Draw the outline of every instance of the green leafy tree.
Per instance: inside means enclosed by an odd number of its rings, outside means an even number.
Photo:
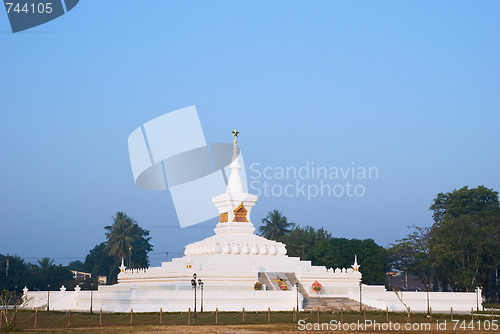
[[[416,275],[426,287],[426,289],[430,289],[432,266],[429,249],[431,228],[425,227],[412,226],[415,230],[413,233],[391,245],[388,251],[391,265],[394,268],[403,271],[410,272]]]
[[[39,266],[35,264],[27,263],[26,266],[26,272],[25,281],[20,285],[23,285],[27,287],[31,290],[39,290],[47,287],[43,287],[38,281],[39,276],[41,270]]]
[[[123,259],[128,259],[129,252],[131,251],[131,263],[128,264],[128,267],[149,267],[149,261],[147,255],[153,248],[149,241],[152,239],[149,236],[149,231],[140,227],[134,219],[128,216],[123,212],[117,212],[115,217],[113,217],[114,224],[105,227],[107,240],[106,249],[110,255],[119,260]]]
[[[53,260],[48,258],[44,258],[38,261],[40,270],[35,271],[36,278],[35,281],[35,289],[43,290],[50,286],[50,289],[57,289],[64,285],[73,280],[73,275],[67,267],[60,265],[55,265]]]
[[[433,218],[437,227],[438,227],[445,218],[456,218],[462,215],[473,215],[477,214],[482,216],[495,215],[500,212],[500,208],[498,196],[498,192],[480,185],[476,188],[469,189],[467,185],[456,191],[445,193],[438,193],[429,209],[433,212]]]
[[[0,269],[3,275],[0,275],[0,291],[5,290],[20,293],[25,286],[31,290],[46,290],[49,284],[52,289],[57,289],[64,285],[68,288],[72,288],[73,276],[67,267],[60,265],[55,265],[53,260],[49,258],[43,258],[37,261],[38,264],[25,263],[24,260],[17,256],[5,256],[0,254]],[[6,269],[7,258],[9,263],[8,272]]]
[[[6,290],[13,291],[15,290],[19,292],[27,283],[29,274],[28,270],[28,266],[21,257],[11,255],[7,256],[0,254],[0,291]],[[8,264],[8,270],[7,267],[7,262]]]
[[[107,276],[107,280],[108,284],[113,284],[117,282],[117,276],[119,272],[119,268],[121,260],[108,254],[106,242],[103,242],[92,249],[86,257],[84,264],[85,266],[85,271],[90,273],[95,276]]]
[[[335,268],[350,268],[354,260],[354,255],[357,255],[363,281],[368,284],[385,284],[385,279],[386,273],[389,267],[387,251],[382,247],[378,245],[371,239],[366,239],[362,240],[356,239],[332,238],[317,242],[310,250],[307,257],[314,265],[319,265]]]
[[[500,218],[482,217],[475,215],[462,215],[458,217],[447,217],[433,230],[430,250],[433,263],[441,278],[445,278],[455,290],[473,291],[476,286],[487,286],[488,269],[493,270],[499,262],[500,249],[498,240],[500,236]]]
[[[269,239],[276,240],[281,237],[288,234],[294,226],[296,224],[288,222],[287,218],[278,210],[274,210],[267,213],[267,217],[262,219],[263,225],[259,227],[259,231],[261,235],[265,238]]]
[[[456,290],[472,291],[476,286],[483,286],[488,293],[493,293],[493,287],[489,278],[496,269],[500,261],[500,205],[497,192],[482,186],[470,189],[466,187],[448,193],[439,193],[430,208],[433,212],[434,224],[432,228],[430,242],[430,255],[433,267],[440,279],[445,280]]]
[[[86,270],[85,264],[82,261],[78,260],[74,260],[76,261],[71,261],[68,266],[67,266],[69,270],[73,270],[81,272],[85,272]]]
[[[88,277],[83,280],[84,281],[79,282],[79,285],[82,290],[97,290],[99,285],[98,278],[98,276],[94,275],[90,276],[92,277]],[[116,275],[118,274],[117,272]]]
[[[331,234],[323,228],[317,229],[310,226],[306,226],[302,228],[296,225],[289,233],[282,236],[277,239],[286,244],[288,256],[298,257],[302,260],[306,259],[309,251],[314,245],[316,243],[320,241],[329,239],[331,238]]]

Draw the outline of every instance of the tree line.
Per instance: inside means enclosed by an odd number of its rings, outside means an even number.
[[[269,212],[267,217],[262,220],[263,225],[259,227],[259,233],[265,238],[282,242],[287,246],[287,255],[293,257],[298,257],[302,260],[311,261],[312,265],[325,266],[328,268],[350,268],[354,261],[354,255],[358,256],[358,262],[361,266],[363,281],[368,284],[385,284],[385,279],[386,273],[390,268],[390,264],[388,260],[388,251],[384,247],[377,245],[373,239],[366,239],[362,240],[356,239],[337,238],[332,236],[332,234],[323,228],[316,229],[311,226],[300,227],[294,223],[288,222],[288,219],[278,210],[274,210]]]
[[[128,216],[123,212],[117,212],[112,219],[114,224],[105,226],[106,240],[91,249],[83,262],[79,260],[73,261],[67,266],[55,265],[53,260],[46,258],[41,259],[35,264],[27,263],[21,258],[17,256],[0,255],[0,291],[7,290],[20,292],[25,286],[31,290],[59,289],[63,284],[69,291],[73,289],[78,283],[82,289],[97,289],[98,282],[98,276],[106,276],[108,285],[116,283],[120,264],[123,257],[126,266],[134,268],[149,266],[148,254],[153,248],[150,242],[149,231],[140,227],[134,219]],[[93,274],[89,279],[80,278],[75,280],[71,270]]]
[[[311,226],[301,227],[289,222],[285,216],[278,210],[271,211],[262,221],[263,225],[259,229],[260,234],[266,238],[284,242],[287,246],[289,256],[297,256],[304,260],[310,260],[312,264],[330,267],[351,267],[353,254],[357,254],[363,276],[363,282],[370,284],[386,284],[386,271],[397,270],[417,277],[424,289],[436,291],[473,291],[477,287],[483,287],[487,299],[496,301],[499,292],[497,270],[500,260],[500,205],[497,192],[482,186],[470,189],[466,186],[451,192],[437,194],[430,208],[434,222],[432,226],[411,226],[412,232],[402,239],[385,248],[376,244],[372,239],[359,240],[355,239],[336,238],[323,228],[315,229]]]
[[[350,239],[335,237],[323,227],[299,226],[291,222],[278,210],[271,211],[263,220],[258,232],[265,238],[282,242],[287,245],[288,256],[294,256],[318,266],[349,268],[353,263],[353,256],[357,254],[364,282],[368,284],[386,284],[386,272],[393,270],[416,276],[426,290],[442,291],[472,291],[478,286],[483,288],[488,299],[496,300],[498,295],[497,270],[500,259],[500,205],[497,192],[482,186],[470,189],[466,187],[446,193],[439,193],[434,199],[430,208],[434,222],[432,226],[411,226],[411,233],[387,247],[380,246],[372,239]],[[69,290],[79,282],[83,288],[97,288],[97,276],[107,276],[108,284],[115,284],[122,258],[128,268],[149,267],[148,254],[152,249],[148,230],[141,228],[134,219],[119,211],[113,218],[113,224],[105,227],[106,240],[92,248],[84,261],[73,261],[67,266],[56,265],[48,258],[41,259],[37,264],[25,263],[20,257],[0,255],[0,273],[7,273],[8,262],[8,275],[0,275],[0,290],[21,290],[25,285],[31,290],[45,290],[49,285],[54,289],[64,284]],[[91,273],[93,278],[80,282],[74,280],[69,270]]]
[[[483,288],[487,299],[496,301],[499,292],[498,285],[497,269],[500,262],[500,206],[497,192],[482,186],[470,189],[466,186],[451,192],[438,194],[429,209],[432,210],[434,223],[429,227],[412,226],[414,231],[405,238],[399,240],[389,249],[391,265],[397,269],[410,272],[418,276],[428,289],[446,291],[473,291],[478,286]]]

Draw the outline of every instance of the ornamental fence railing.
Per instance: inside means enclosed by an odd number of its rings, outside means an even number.
[[[492,308],[489,312],[477,312],[473,310],[468,314],[455,314],[452,307],[448,314],[433,314],[431,308],[429,314],[421,313],[412,313],[410,309],[405,312],[373,311],[367,311],[365,307],[361,312],[347,312],[342,309],[338,311],[328,311],[319,309],[311,311],[296,312],[295,308],[290,311],[279,311],[273,312],[270,308],[263,312],[247,311],[243,308],[240,312],[221,312],[217,310],[206,312],[195,312],[189,308],[186,312],[163,312],[162,308],[158,312],[138,313],[132,309],[127,313],[110,313],[100,310],[96,312],[74,312],[70,310],[66,312],[21,310],[16,313],[14,323],[16,329],[43,329],[73,327],[82,327],[152,325],[225,325],[248,324],[290,324],[303,322],[308,323],[329,323],[333,321],[338,324],[363,322],[392,323],[435,323],[441,321],[464,321],[477,323],[484,328],[488,325],[492,328],[500,326],[500,313]],[[0,310],[0,330],[5,327],[5,318],[13,315],[13,310]]]

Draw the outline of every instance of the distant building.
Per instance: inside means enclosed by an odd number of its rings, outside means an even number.
[[[69,270],[73,273],[73,278],[76,280],[81,279],[85,280],[83,279],[91,278],[92,275],[90,273],[82,272],[73,270]]]
[[[69,270],[73,273],[73,278],[76,280],[80,279],[83,280],[93,277],[91,273],[82,272],[73,270]],[[107,276],[97,276],[98,280],[97,280],[99,285],[103,285],[107,284]]]

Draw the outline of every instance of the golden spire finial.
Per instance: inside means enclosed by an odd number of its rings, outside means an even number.
[[[232,135],[234,138],[234,143],[236,146],[237,141],[236,143],[236,138],[237,138],[239,133],[236,129],[232,131]]]

